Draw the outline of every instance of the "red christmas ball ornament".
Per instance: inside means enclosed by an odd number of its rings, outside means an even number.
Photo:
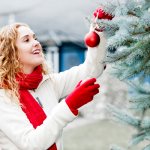
[[[96,47],[100,42],[100,38],[98,34],[94,31],[90,31],[92,32],[87,33],[85,36],[84,40],[86,45],[90,47]]]

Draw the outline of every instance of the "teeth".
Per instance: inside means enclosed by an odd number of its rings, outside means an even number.
[[[41,52],[38,50],[36,50],[32,53],[35,54],[39,54]]]

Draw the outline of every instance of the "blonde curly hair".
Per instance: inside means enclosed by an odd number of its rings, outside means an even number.
[[[16,82],[16,77],[15,77],[18,72],[21,72],[22,65],[20,61],[19,62],[18,50],[16,46],[16,42],[18,35],[18,29],[20,26],[24,26],[29,27],[27,24],[21,23],[12,23],[14,24],[4,26],[0,31],[0,88],[4,89],[9,96],[11,96],[11,100],[19,104],[19,85],[17,81]],[[44,74],[48,74],[48,68],[45,62],[42,65],[41,63],[42,69],[42,73]]]

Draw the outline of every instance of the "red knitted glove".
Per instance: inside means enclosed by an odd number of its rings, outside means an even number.
[[[97,8],[94,12],[94,14],[93,12],[94,17],[98,17],[98,19],[103,19],[112,20],[114,16],[113,16],[110,14],[106,12],[101,8]]]
[[[72,112],[76,115],[78,114],[78,108],[82,107],[84,105],[93,100],[94,94],[95,96],[98,92],[99,94],[99,89],[97,89],[101,86],[99,84],[95,84],[96,80],[95,78],[90,78],[92,79],[89,79],[82,84],[81,85],[81,80],[71,94],[67,96],[66,100],[65,100],[68,106]]]

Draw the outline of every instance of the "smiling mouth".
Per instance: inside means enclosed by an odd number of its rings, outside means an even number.
[[[35,55],[42,53],[41,52],[41,50],[37,49],[38,50],[34,50],[33,53]]]

